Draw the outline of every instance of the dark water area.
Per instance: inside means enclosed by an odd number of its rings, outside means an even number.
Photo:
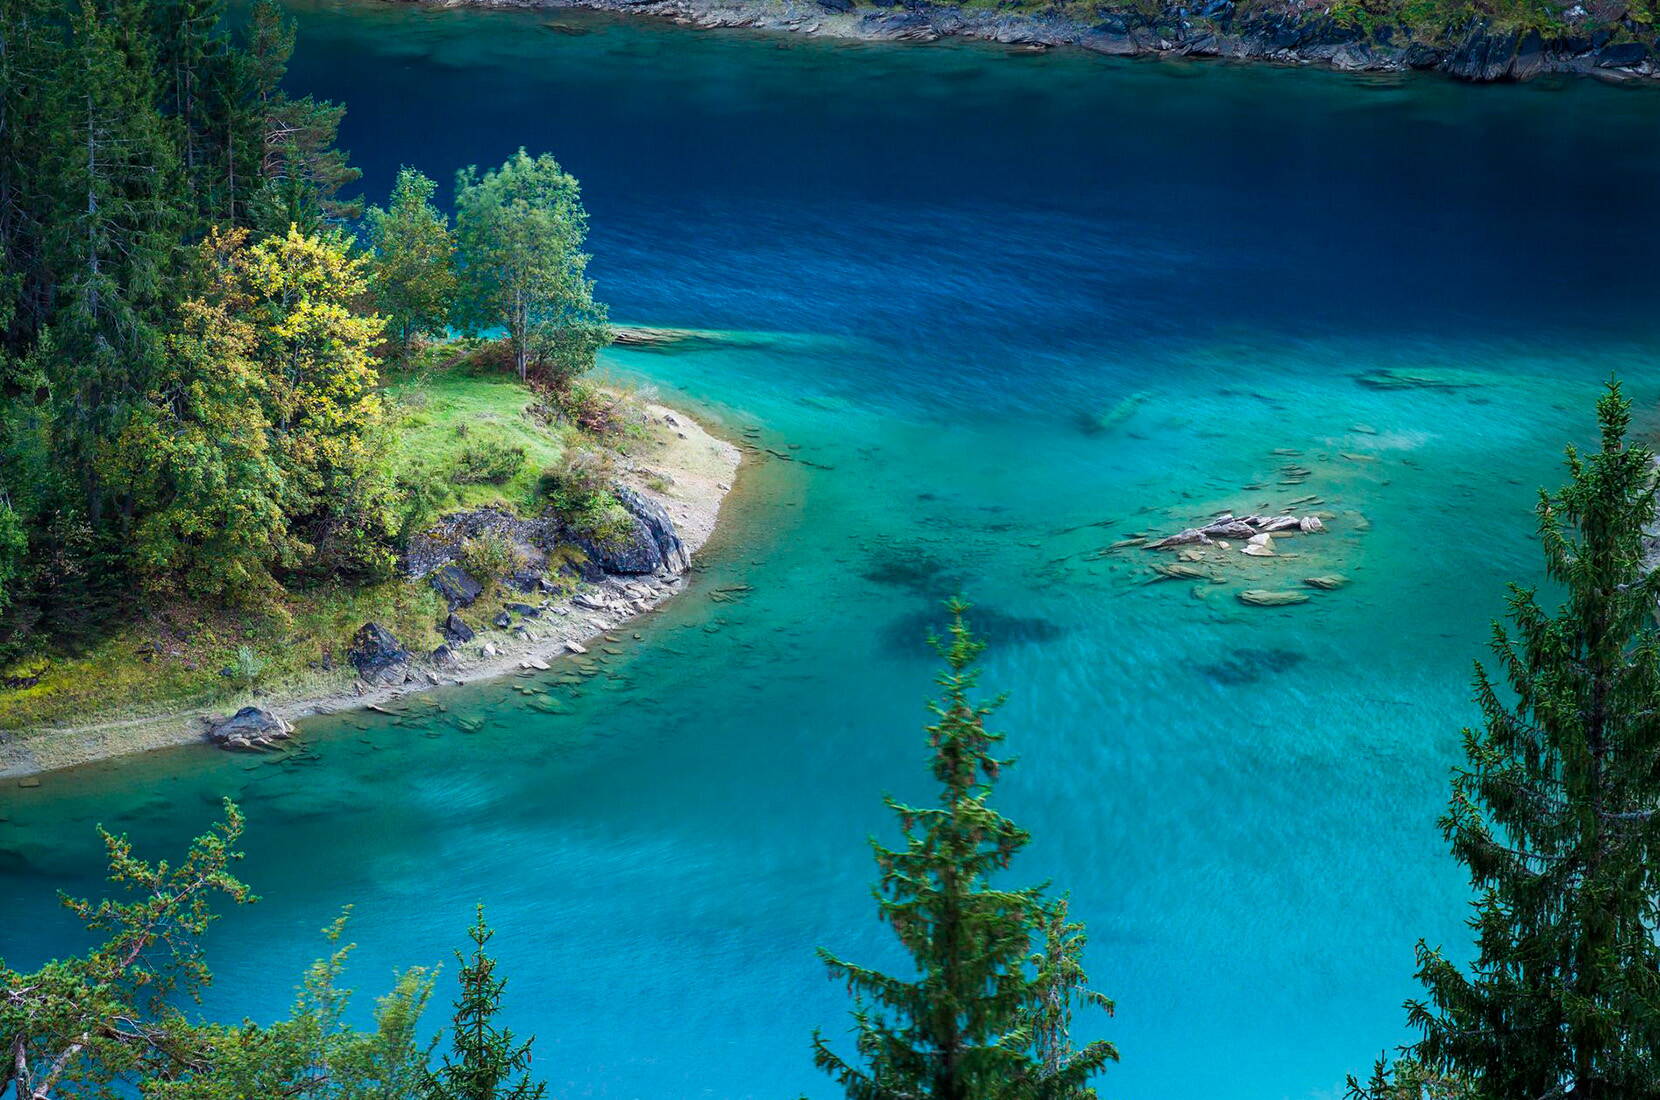
[[[993,641],[985,681],[1013,694],[1000,720],[1018,757],[997,798],[1036,837],[1022,871],[1068,890],[1090,930],[1089,969],[1119,1014],[1087,1025],[1123,1051],[1103,1094],[1122,1097],[1329,1097],[1403,1031],[1415,940],[1463,945],[1463,885],[1434,828],[1469,705],[1467,676],[1510,579],[1539,579],[1529,520],[1536,486],[1559,481],[1561,446],[1588,438],[1598,384],[1617,371],[1654,428],[1660,95],[1582,82],[1501,87],[1221,65],[1130,63],[1078,54],[1018,56],[988,45],[878,46],[687,29],[597,15],[300,3],[292,87],[350,104],[342,136],[377,202],[405,162],[447,183],[458,166],[497,164],[516,147],[552,152],[581,179],[592,220],[592,271],[617,320],[730,330],[742,338],[684,354],[610,353],[603,368],[780,452],[747,467],[691,593],[649,618],[602,675],[571,685],[558,675],[437,695],[398,720],[369,714],[308,723],[315,762],[248,761],[192,748],[46,778],[39,790],[0,790],[0,891],[7,958],[36,959],[76,941],[51,892],[99,888],[94,820],[129,832],[150,852],[174,851],[230,794],[248,809],[248,878],[266,898],[216,928],[214,1013],[278,1013],[338,906],[355,902],[356,984],[378,992],[392,968],[445,961],[481,897],[498,929],[514,1029],[538,1033],[538,1062],[559,1097],[832,1096],[809,1062],[809,1032],[845,1028],[847,1000],[812,955],[816,944],[879,966],[897,961],[868,899],[868,834],[890,829],[880,795],[925,796],[923,726],[933,664],[920,641],[945,594],[966,592]],[[1149,555],[1102,550],[1137,532],[1174,530],[1217,509],[1280,508],[1311,495],[1332,519],[1277,560],[1238,558],[1217,584],[1147,583]],[[1234,595],[1331,571],[1353,582],[1292,608],[1246,608]],[[1442,388],[1388,388],[1389,372],[1429,372]]]

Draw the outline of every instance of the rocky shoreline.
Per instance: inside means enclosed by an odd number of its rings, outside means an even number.
[[[328,670],[304,685],[279,685],[254,697],[233,700],[217,714],[196,707],[78,727],[45,729],[0,743],[0,776],[33,785],[35,775],[119,756],[198,742],[249,751],[274,749],[294,734],[294,722],[313,716],[384,707],[404,694],[549,668],[552,661],[586,652],[585,646],[685,590],[693,556],[712,536],[723,501],[734,482],[741,456],[738,446],[709,434],[691,416],[654,404],[647,410],[663,449],[651,460],[654,472],[669,475],[662,489],[623,483],[617,494],[636,523],[633,536],[613,547],[595,548],[571,569],[580,576],[576,590],[566,595],[531,570],[500,594],[500,611],[492,615],[481,599],[482,588],[455,565],[454,546],[482,526],[505,531],[528,556],[546,552],[560,533],[540,530],[547,522],[487,509],[450,517],[450,528],[413,544],[406,567],[412,578],[427,582],[445,598],[451,612],[440,629],[447,640],[432,653],[413,654],[380,625],[366,622],[353,639],[347,666]]]
[[[1073,8],[1034,12],[972,10],[921,0],[575,0],[397,0],[444,7],[465,6],[524,9],[578,8],[663,18],[699,28],[746,28],[879,42],[930,42],[945,38],[976,39],[1035,50],[1069,46],[1118,57],[1215,58],[1322,67],[1351,72],[1433,71],[1470,82],[1524,81],[1548,74],[1584,75],[1610,81],[1660,78],[1660,38],[1627,15],[1606,24],[1596,23],[1582,5],[1564,14],[1565,30],[1549,35],[1479,20],[1426,37],[1406,27],[1382,23],[1367,28],[1332,16],[1328,7],[1288,0],[1240,11],[1233,0],[1212,0],[1200,5],[1167,5],[1150,15],[1145,8],[1102,6],[1085,18]]]

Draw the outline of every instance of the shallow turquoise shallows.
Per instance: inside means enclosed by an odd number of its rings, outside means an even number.
[[[813,956],[816,944],[875,965],[898,961],[870,903],[867,834],[893,835],[880,796],[927,797],[922,728],[934,665],[922,643],[943,596],[966,593],[992,643],[985,683],[1012,693],[999,721],[1019,758],[996,797],[1036,837],[1018,872],[1065,888],[1090,929],[1089,968],[1119,1014],[1084,1024],[1122,1049],[1103,1095],[1150,1100],[1327,1096],[1399,1040],[1417,938],[1462,949],[1464,886],[1435,829],[1468,705],[1468,676],[1510,581],[1539,579],[1530,513],[1537,485],[1558,481],[1562,445],[1587,439],[1597,383],[1617,371],[1653,422],[1660,95],[1592,84],[1473,88],[1436,80],[1009,53],[994,47],[849,45],[572,14],[303,5],[293,87],[350,103],[343,137],[378,200],[403,161],[445,180],[458,165],[497,163],[519,145],[553,152],[582,180],[593,221],[593,271],[618,320],[740,333],[712,350],[607,355],[604,367],[759,443],[689,595],[649,618],[579,687],[545,678],[439,693],[401,719],[369,714],[307,722],[303,762],[179,750],[0,790],[0,949],[20,965],[80,942],[52,894],[98,890],[100,820],[158,855],[176,851],[230,795],[249,813],[247,878],[265,898],[215,927],[210,1012],[271,1017],[324,944],[315,931],[352,902],[358,988],[378,993],[397,967],[445,962],[483,898],[507,969],[510,1024],[537,1037],[537,1063],[558,1097],[833,1097],[808,1057],[812,1029],[845,1034],[848,1000]],[[1283,545],[1301,559],[1236,562],[1224,584],[1146,583],[1151,554],[1101,548],[1223,509],[1281,508],[1309,496],[1332,530]],[[1289,608],[1246,608],[1234,593],[1336,571],[1353,583]],[[1442,388],[1380,388],[1403,372],[1431,373]]]

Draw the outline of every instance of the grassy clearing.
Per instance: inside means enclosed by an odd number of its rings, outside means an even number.
[[[546,424],[536,412],[532,393],[498,366],[467,359],[468,344],[429,347],[410,370],[393,375],[387,388],[396,439],[395,463],[399,474],[406,477],[427,473],[447,489],[447,507],[475,507],[498,502],[523,511],[537,511],[542,505],[536,489],[542,471],[555,464],[577,436],[572,427]],[[515,468],[506,477],[479,477],[480,460],[515,452],[520,456],[507,462]]]

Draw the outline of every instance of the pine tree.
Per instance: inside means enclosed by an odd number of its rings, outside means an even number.
[[[937,806],[915,807],[887,798],[907,841],[900,850],[872,841],[881,877],[875,891],[879,912],[914,961],[918,976],[911,981],[843,961],[821,949],[821,957],[858,997],[853,1020],[859,1065],[836,1054],[820,1033],[813,1037],[815,1063],[841,1084],[850,1100],[988,1100],[1007,1097],[1068,1099],[1089,1096],[1088,1080],[1118,1056],[1109,1043],[1094,1042],[1075,1052],[1059,1031],[1069,1020],[1064,1003],[1086,987],[1075,953],[1081,941],[1063,912],[1047,906],[1040,888],[1003,888],[992,881],[1028,842],[1030,836],[988,804],[992,785],[1009,762],[994,755],[1003,738],[984,724],[998,704],[972,701],[982,646],[963,620],[967,605],[953,600],[949,644],[938,645],[947,667],[938,679],[944,697],[930,706],[936,720],[928,729],[933,773],[940,786]],[[1037,939],[1048,944],[1034,971],[1028,964]]]
[[[1456,858],[1468,868],[1474,890],[1475,957],[1466,970],[1420,942],[1418,974],[1428,999],[1408,1002],[1409,1020],[1423,1035],[1407,1054],[1424,1071],[1455,1076],[1484,1099],[1623,1100],[1660,1094],[1660,741],[1660,633],[1655,623],[1660,577],[1645,566],[1643,529],[1655,516],[1655,460],[1649,449],[1626,442],[1631,407],[1613,383],[1597,405],[1602,449],[1586,457],[1568,449],[1569,485],[1555,494],[1542,493],[1536,510],[1547,575],[1566,591],[1554,615],[1542,608],[1536,592],[1513,586],[1509,604],[1513,631],[1495,623],[1492,647],[1507,690],[1479,664],[1474,683],[1483,725],[1463,732],[1467,763],[1455,773],[1450,807],[1440,823]]]
[[[413,340],[421,335],[443,335],[458,291],[454,262],[455,240],[445,217],[431,202],[437,184],[414,168],[404,167],[399,174],[386,210],[371,206],[366,217],[373,251],[372,282],[376,304],[389,320],[399,360],[407,358]]]
[[[456,952],[460,970],[460,992],[454,1006],[450,1048],[437,1071],[428,1073],[420,1094],[421,1100],[538,1100],[545,1094],[545,1085],[530,1078],[532,1039],[519,1044],[511,1032],[497,1027],[495,1019],[499,1011],[506,980],[495,976],[496,961],[484,951],[494,932],[485,923],[482,904],[468,933],[475,946],[468,957]]]

